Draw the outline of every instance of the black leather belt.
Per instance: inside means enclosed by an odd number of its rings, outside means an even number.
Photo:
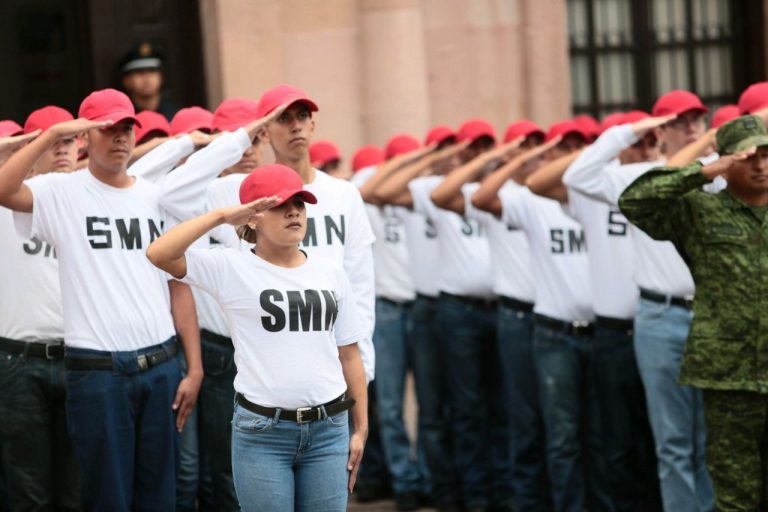
[[[213,332],[206,329],[201,329],[201,336],[207,341],[225,348],[234,349],[233,343],[231,338]]]
[[[113,370],[113,360],[111,355],[80,357],[68,354],[65,359],[65,365],[68,370]],[[141,371],[145,371],[170,359],[178,353],[178,343],[174,342],[165,348],[159,348],[150,352],[137,355],[137,363]]]
[[[538,325],[571,335],[576,336],[592,336],[594,333],[594,323],[592,322],[582,320],[569,322],[553,318],[544,315],[536,314],[534,316],[534,322]]]
[[[458,295],[445,292],[441,292],[441,297],[444,297],[463,302],[472,306],[487,309],[496,308],[498,300],[494,297],[487,298]]]
[[[598,327],[614,330],[627,331],[632,331],[634,327],[634,321],[630,319],[622,319],[611,317],[600,316],[596,316],[596,320],[595,322]]]
[[[346,399],[344,394],[331,401],[321,406],[305,407],[294,410],[281,409],[280,415],[279,419],[295,422],[300,424],[323,419],[323,407],[327,416],[332,416],[342,412],[351,408],[355,403],[355,399]],[[236,402],[247,410],[270,418],[275,416],[278,408],[266,407],[249,402],[242,394],[236,393]]]
[[[683,296],[685,297],[672,296],[660,293],[643,288],[640,288],[640,297],[647,300],[659,303],[667,303],[688,309],[692,309],[694,301],[694,295]]]
[[[18,354],[25,354],[29,356],[51,360],[63,359],[65,355],[65,347],[62,340],[51,343],[26,342],[2,337],[0,337],[0,350],[11,353]]]
[[[416,296],[417,298],[428,302],[433,303],[437,301],[437,297],[427,295],[419,293],[417,293]]]
[[[511,309],[522,312],[529,312],[533,311],[533,304],[509,297],[505,296],[499,296],[498,299],[499,304]]]
[[[412,300],[402,301],[398,301],[383,297],[380,296],[376,298],[377,300],[396,307],[407,307],[411,306],[413,302]]]

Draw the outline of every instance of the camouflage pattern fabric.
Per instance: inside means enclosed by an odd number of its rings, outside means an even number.
[[[700,188],[709,181],[701,172],[701,163],[677,169],[663,168],[650,171],[636,180],[621,195],[619,206],[627,218],[654,239],[672,241],[690,269],[696,285],[696,295],[693,309],[694,317],[686,347],[679,381],[683,384],[710,389],[753,391],[768,394],[768,273],[768,224],[745,203],[731,194],[727,189],[715,194],[706,193]]]
[[[756,511],[765,509],[760,507],[764,496],[764,469],[761,459],[761,453],[765,447],[766,418],[768,417],[768,396],[752,392],[704,390],[705,423],[707,432],[706,455],[707,467],[713,480],[716,497],[716,508],[718,512]]]

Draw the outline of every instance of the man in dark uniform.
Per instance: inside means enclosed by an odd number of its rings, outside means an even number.
[[[134,47],[121,59],[120,70],[123,88],[131,100],[137,112],[147,110],[158,112],[170,121],[180,108],[179,104],[163,95],[161,91],[163,83],[163,58],[154,45],[148,42],[142,42]]]
[[[768,324],[765,313],[768,304],[768,136],[763,120],[756,116],[743,116],[724,124],[715,135],[719,160],[707,165],[696,162],[683,168],[664,168],[652,170],[640,177],[623,192],[619,204],[625,217],[656,240],[671,240],[692,272],[697,291],[693,307],[694,316],[686,346],[680,378],[681,384],[703,389],[706,430],[706,463],[714,484],[717,510],[721,512],[758,510],[765,497],[765,448],[768,413]],[[727,188],[716,194],[704,192],[701,187],[718,176],[727,178]]]

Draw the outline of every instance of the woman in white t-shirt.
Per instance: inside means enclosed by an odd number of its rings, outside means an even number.
[[[233,340],[238,373],[235,379],[236,405],[233,419],[232,458],[235,488],[243,510],[283,510],[344,511],[354,484],[367,433],[365,378],[357,342],[365,333],[358,320],[349,282],[341,266],[320,257],[309,258],[298,246],[307,232],[305,203],[316,203],[315,195],[303,189],[301,178],[291,169],[278,163],[254,170],[240,186],[241,206],[218,209],[178,225],[151,244],[146,254],[154,264],[178,278],[211,294],[222,306]],[[237,250],[189,250],[191,243],[222,223],[237,226],[238,236],[256,245],[249,253]],[[354,428],[350,435],[347,410],[351,408]]]

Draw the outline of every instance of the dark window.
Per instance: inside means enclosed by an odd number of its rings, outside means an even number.
[[[762,36],[763,2],[757,0],[568,0],[568,28],[571,60],[570,66],[573,109],[575,113],[587,113],[601,117],[614,111],[635,108],[650,109],[656,97],[672,89],[689,89],[700,95],[705,103],[713,107],[735,101],[741,91],[750,83],[763,79],[764,59]]]

